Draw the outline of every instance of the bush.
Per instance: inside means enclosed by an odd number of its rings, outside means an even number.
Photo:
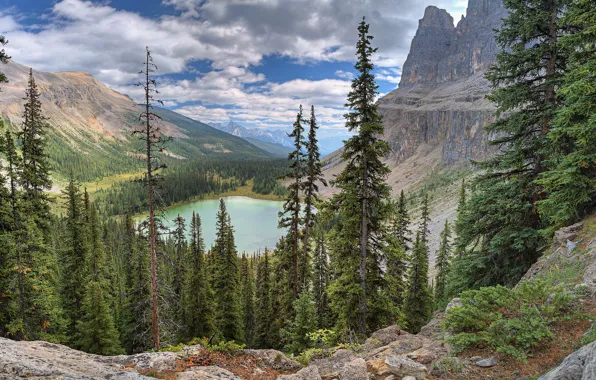
[[[551,325],[563,316],[567,314],[574,299],[570,292],[564,291],[562,287],[549,286],[544,280],[534,280],[520,283],[518,289],[509,289],[502,286],[487,287],[476,290],[467,291],[461,294],[462,306],[457,306],[450,310],[443,325],[448,329],[456,334],[447,340],[457,352],[470,347],[490,348],[500,353],[508,354],[521,361],[526,361],[528,354],[543,341],[552,337]]]

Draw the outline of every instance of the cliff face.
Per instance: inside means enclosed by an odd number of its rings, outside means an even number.
[[[482,76],[494,61],[498,50],[494,37],[494,29],[500,26],[502,18],[506,16],[501,0],[470,0],[466,14],[454,28],[452,17],[445,11],[432,6],[427,8],[412,42],[410,52],[404,66],[399,88],[388,94],[379,101],[386,131],[385,136],[393,151],[391,158],[396,165],[413,156],[422,145],[442,148],[441,160],[444,165],[452,165],[483,157],[490,153],[486,143],[488,137],[482,128],[492,120],[494,108],[484,97],[489,91],[489,84]]]

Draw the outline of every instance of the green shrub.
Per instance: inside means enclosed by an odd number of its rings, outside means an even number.
[[[444,322],[445,328],[456,333],[446,341],[451,344],[456,352],[471,347],[490,348],[500,353],[508,354],[521,361],[526,361],[527,357],[531,350],[545,340],[554,337],[551,328],[552,324],[567,314],[574,299],[571,293],[563,290],[563,288],[549,285],[543,280],[521,282],[517,289],[509,289],[502,286],[487,287],[476,290],[467,291],[461,294],[462,306],[457,306],[450,310]]]

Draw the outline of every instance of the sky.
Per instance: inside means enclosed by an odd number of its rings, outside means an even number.
[[[445,9],[458,21],[465,12],[467,1],[455,0],[110,0],[0,0],[0,31],[10,42],[4,48],[15,61],[42,71],[87,71],[110,87],[137,100],[141,99],[140,88],[135,86],[144,60],[145,47],[149,46],[158,68],[157,77],[160,98],[168,108],[207,124],[232,120],[248,127],[282,128],[291,127],[300,103],[306,108],[314,104],[319,125],[327,134],[344,133],[344,104],[353,77],[358,24],[365,15],[378,50],[373,59],[380,96],[397,88],[403,64],[425,6],[434,5]]]

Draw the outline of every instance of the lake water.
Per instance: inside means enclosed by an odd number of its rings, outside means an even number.
[[[235,242],[239,253],[245,252],[252,253],[265,248],[273,249],[281,236],[286,232],[282,229],[278,229],[278,212],[282,210],[283,202],[279,201],[262,200],[239,196],[223,197],[230,216],[234,231]],[[200,200],[171,208],[165,211],[164,224],[168,227],[173,227],[175,218],[179,215],[186,219],[187,232],[190,236],[190,223],[193,211],[201,216],[202,228],[206,249],[210,249],[215,240],[216,215],[219,208],[219,200]]]

